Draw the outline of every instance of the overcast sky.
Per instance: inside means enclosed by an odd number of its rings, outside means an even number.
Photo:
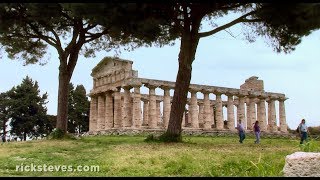
[[[320,122],[319,97],[317,93],[320,92],[320,84],[318,79],[320,74],[320,48],[319,44],[320,40],[320,31],[316,31],[307,37],[303,38],[302,43],[296,47],[296,50],[289,54],[277,54],[265,41],[265,39],[259,38],[253,43],[249,43],[240,36],[237,28],[229,30],[236,38],[231,36],[225,31],[219,33],[213,36],[201,39],[197,51],[193,67],[191,83],[198,84],[237,88],[248,78],[255,75],[264,81],[265,92],[284,93],[289,99],[285,101],[287,122],[290,128],[294,130],[302,118],[306,118],[306,123],[310,126],[319,126]],[[48,106],[48,113],[56,115],[57,111],[58,73],[58,65],[57,52],[53,49],[49,47],[50,58],[46,66],[34,65],[23,66],[23,61],[14,61],[7,59],[5,55],[0,61],[0,92],[4,92],[21,83],[27,75],[39,83],[42,94],[46,92],[49,94],[47,108]],[[133,61],[133,69],[138,71],[138,76],[142,78],[146,78],[171,81],[175,81],[178,68],[178,56],[180,44],[178,40],[175,46],[167,46],[160,48],[140,48],[130,52],[123,51],[119,58]],[[88,93],[92,88],[92,78],[90,75],[91,71],[102,58],[106,56],[113,56],[114,52],[99,52],[95,58],[85,58],[80,56],[71,81],[75,85],[83,84]],[[160,89],[155,92],[163,94]]]

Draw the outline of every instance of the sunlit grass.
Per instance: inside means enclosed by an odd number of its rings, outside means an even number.
[[[284,166],[286,155],[302,150],[299,144],[299,139],[273,138],[261,138],[261,144],[254,144],[254,138],[249,136],[245,139],[244,144],[238,143],[238,137],[197,137],[185,136],[182,143],[170,143],[144,142],[145,136],[91,136],[75,140],[43,140],[23,142],[12,142],[1,145],[0,154],[0,176],[126,176],[136,176],[140,177],[145,176],[239,176],[283,176],[282,170]],[[99,172],[81,172],[77,171],[69,172],[58,171],[48,172],[26,172],[16,171],[16,165],[32,165],[63,165],[82,166],[99,165]],[[319,141],[312,141],[312,148],[307,149],[314,152],[320,149]]]

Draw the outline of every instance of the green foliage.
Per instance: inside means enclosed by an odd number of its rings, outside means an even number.
[[[47,109],[45,105],[47,98],[47,92],[41,96],[39,88],[37,81],[33,82],[33,80],[27,76],[27,77],[23,79],[22,83],[16,87],[14,87],[7,93],[10,98],[9,102],[9,112],[10,110],[9,116],[11,119],[11,123],[10,121],[11,128],[10,132],[20,137],[24,137],[25,141],[27,136],[34,137],[42,136],[46,133],[45,128],[45,124],[47,116],[46,115]]]
[[[299,151],[299,139],[276,139],[278,138],[266,139],[262,138],[261,144],[254,144],[254,137],[248,137],[248,141],[243,144],[238,143],[238,136],[222,137],[197,137],[191,136],[185,137],[189,140],[181,143],[150,143],[144,142],[145,136],[113,136],[102,135],[98,136],[92,136],[82,137],[76,140],[65,139],[55,140],[38,140],[23,142],[12,142],[1,146],[0,161],[0,176],[70,176],[82,177],[87,176],[95,177],[99,176],[106,177],[143,177],[147,176],[158,177],[208,177],[212,176],[219,177],[276,177],[283,176],[282,172],[285,162],[285,157],[290,154]],[[22,172],[16,171],[16,166],[21,164],[28,165],[32,163],[35,165],[70,165],[74,166],[81,165],[100,165],[100,172],[78,172],[49,171],[43,172],[36,171]]]
[[[7,125],[5,124],[7,123],[9,118],[9,114],[8,110],[10,105],[9,106],[9,102],[8,104],[9,99],[8,95],[5,91],[4,93],[0,93],[0,130],[2,130],[2,133],[5,134],[6,134],[7,130],[6,129]]]
[[[75,139],[75,137],[73,135],[64,133],[64,131],[58,128],[56,128],[50,133],[49,138],[50,139],[57,140],[61,139],[59,140],[64,139]]]
[[[72,83],[70,83],[69,86],[68,107],[68,132],[71,133],[76,133],[87,132],[89,129],[89,117],[90,111],[89,113],[90,107],[90,103],[86,95],[86,91],[83,85],[78,85],[74,90],[74,87]]]
[[[49,138],[54,139],[62,139],[64,137],[64,133],[63,130],[59,129],[52,129],[54,130],[50,133]]]
[[[315,136],[319,136],[320,134],[320,126],[315,126],[317,127],[309,127],[308,126],[309,134]]]
[[[299,145],[300,150],[304,152],[320,152],[320,145],[319,141],[317,141],[313,139],[309,138],[308,142],[307,140],[306,143],[302,144]]]
[[[314,30],[319,29],[320,25],[320,3],[287,3],[283,4],[265,3],[258,3],[259,10],[254,16],[262,20],[260,24],[262,26],[256,26],[257,35],[264,35],[270,38],[271,42],[273,46],[277,52],[289,52],[294,50],[296,45],[300,43],[303,36],[307,36]]]

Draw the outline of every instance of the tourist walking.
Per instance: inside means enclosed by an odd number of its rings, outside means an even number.
[[[299,132],[301,140],[300,139],[300,144],[303,144],[303,141],[307,141],[307,139],[308,133],[307,135],[308,131],[309,133],[308,128],[305,122],[305,119],[302,119],[300,124],[299,125]]]
[[[238,130],[239,138],[240,138],[239,141],[241,143],[243,143],[243,141],[245,138],[245,131],[243,126],[241,122],[241,120],[239,120],[239,121],[236,128]]]
[[[259,121],[256,121],[254,124],[253,128],[254,132],[256,138],[255,143],[258,144],[260,143],[260,130]]]

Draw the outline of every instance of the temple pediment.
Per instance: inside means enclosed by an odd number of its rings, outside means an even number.
[[[94,81],[94,87],[97,87],[106,85],[111,84],[125,80],[133,77],[137,77],[137,71],[133,70],[132,71],[132,66],[133,62],[131,61],[118,58],[110,57],[105,57],[98,63],[96,67],[93,68],[91,75],[93,77]]]

